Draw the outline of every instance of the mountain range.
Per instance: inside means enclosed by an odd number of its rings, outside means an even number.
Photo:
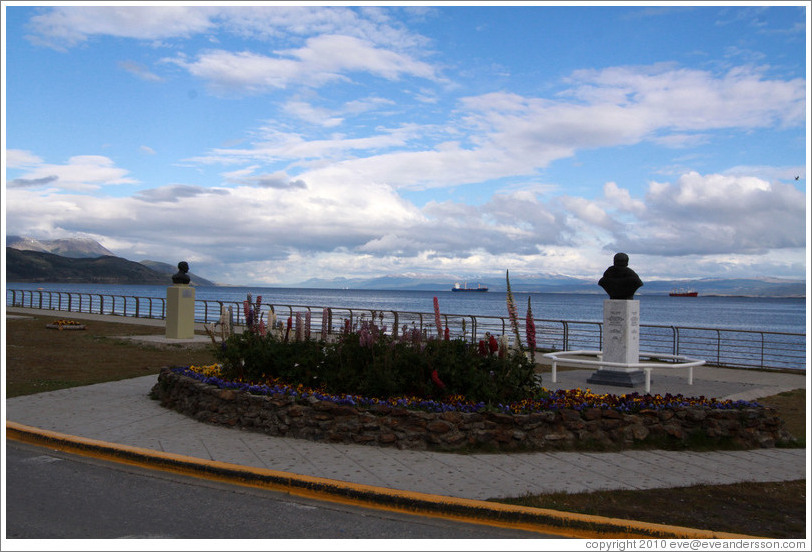
[[[171,276],[177,272],[177,266],[158,261],[146,260],[137,262],[118,257],[94,240],[86,238],[72,238],[52,240],[38,240],[33,238],[17,236],[8,236],[6,242],[6,280],[12,282],[94,283],[105,284],[126,284],[167,285],[171,283]],[[191,285],[199,286],[213,286],[217,284],[190,272]]]
[[[171,275],[178,271],[175,265],[153,260],[132,261],[118,257],[95,241],[87,238],[72,238],[52,240],[38,240],[30,237],[8,236],[6,242],[6,280],[12,282],[55,282],[165,285],[171,281]],[[706,278],[702,279],[644,280],[644,286],[636,293],[663,295],[675,289],[692,289],[702,295],[778,297],[806,297],[806,281],[763,277],[765,278],[735,279]],[[476,280],[463,281],[452,275],[393,275],[371,278],[350,278],[312,279],[285,287],[301,288],[440,291],[450,290],[456,281],[469,287],[486,286],[492,291],[503,292],[507,289],[505,275],[493,273]],[[571,293],[606,293],[596,284],[600,274],[593,279],[577,278],[565,275],[541,274],[537,275],[510,275],[511,289],[518,292]],[[208,286],[232,284],[219,284],[190,273],[192,285]],[[243,282],[232,285],[248,285]]]
[[[105,256],[115,256],[115,254],[105,248],[95,240],[88,238],[72,238],[48,240],[39,240],[34,238],[22,236],[7,236],[6,241],[6,247],[10,247],[17,250],[50,253],[71,258],[95,258]]]
[[[806,285],[805,281],[771,278],[729,279],[708,278],[704,279],[684,279],[644,281],[644,286],[638,290],[637,295],[664,295],[676,289],[691,289],[704,296],[802,297],[806,297]],[[441,280],[434,278],[399,276],[395,275],[368,279],[349,279],[345,278],[325,279],[311,279],[289,287],[335,289],[404,290],[441,291],[450,290],[454,283],[453,278],[449,280]],[[511,290],[518,292],[606,294],[597,284],[598,276],[593,280],[560,275],[518,276],[510,275]],[[493,292],[505,292],[507,288],[505,274],[467,281],[468,287],[475,288],[480,284]],[[461,286],[466,284],[460,280]]]

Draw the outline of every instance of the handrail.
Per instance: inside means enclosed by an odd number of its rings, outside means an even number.
[[[655,353],[704,358],[714,365],[747,368],[806,369],[806,335],[801,333],[640,324],[640,346]],[[166,318],[166,298],[40,290],[7,289],[6,305],[38,309],[61,310],[66,306],[68,311],[159,319]],[[362,321],[377,318],[381,326],[386,325],[389,331],[399,333],[405,325],[421,332],[436,332],[433,312],[397,311],[352,307],[330,307],[306,305],[262,303],[260,315],[266,317],[272,309],[283,324],[289,316],[294,322],[297,314],[311,313],[311,323],[316,330],[329,334],[343,327],[346,319],[353,328]],[[537,350],[545,352],[594,349],[601,349],[603,322],[533,318],[537,333]],[[443,320],[451,335],[475,342],[486,337],[488,333],[514,340],[508,316],[457,314],[443,313]],[[219,320],[224,308],[233,311],[233,325],[244,325],[243,301],[195,300],[195,322],[211,324]],[[83,294],[89,298],[86,304],[82,298]],[[323,321],[325,312],[329,318]]]

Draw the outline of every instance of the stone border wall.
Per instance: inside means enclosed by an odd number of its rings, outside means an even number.
[[[335,443],[396,447],[402,449],[429,450],[543,451],[558,450],[615,450],[637,446],[677,448],[699,437],[703,443],[743,448],[771,447],[792,442],[792,438],[783,428],[783,422],[771,408],[721,409],[694,407],[660,410],[645,410],[633,415],[600,408],[554,410],[524,415],[512,415],[492,412],[472,413],[451,412],[432,413],[385,405],[363,408],[339,404],[314,398],[300,399],[285,395],[263,396],[213,386],[163,368],[150,395],[164,406],[203,422],[242,428],[267,434]]]

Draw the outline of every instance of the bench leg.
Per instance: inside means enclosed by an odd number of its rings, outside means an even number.
[[[650,393],[650,388],[651,372],[652,368],[644,368],[646,374],[645,381],[645,391],[647,394]]]
[[[557,365],[556,361],[552,361],[552,383],[557,383]]]

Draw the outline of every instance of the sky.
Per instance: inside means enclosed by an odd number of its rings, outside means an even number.
[[[643,279],[768,277],[806,279],[809,226],[809,3],[668,4],[433,3],[171,3],[3,3],[3,232],[40,239],[87,237],[128,260],[188,261],[193,273],[223,284],[288,286],[313,278],[361,278],[397,275],[472,281],[494,275],[599,277],[620,250]]]

